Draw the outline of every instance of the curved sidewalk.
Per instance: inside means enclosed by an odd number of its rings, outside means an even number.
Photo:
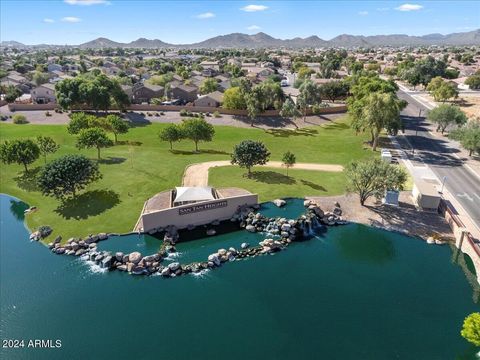
[[[192,164],[186,167],[182,181],[182,186],[208,186],[208,175],[209,169],[213,167],[230,166],[231,162],[227,159],[222,161],[214,161]],[[297,163],[291,168],[295,169],[310,170],[336,172],[343,172],[343,166],[339,165],[327,164],[305,163]],[[263,167],[276,168],[282,168],[283,166],[282,162],[278,161],[269,161],[266,165],[262,165]]]

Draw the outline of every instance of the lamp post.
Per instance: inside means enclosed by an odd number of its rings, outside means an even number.
[[[442,181],[442,185],[441,189],[440,194],[443,194],[444,186],[447,179],[447,178],[448,177],[444,176]]]
[[[418,136],[418,128],[421,120],[420,119],[422,110],[420,107],[419,112],[419,113],[417,121],[416,131],[415,136]]]

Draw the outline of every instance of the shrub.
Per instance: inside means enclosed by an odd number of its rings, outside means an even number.
[[[45,225],[38,227],[38,231],[41,238],[45,238],[51,234],[53,230],[50,226],[46,225]]]
[[[188,111],[185,109],[181,109],[179,113],[181,117],[182,115],[182,117],[184,116],[188,116]]]
[[[49,117],[47,116],[52,116],[52,114],[48,111],[45,112],[45,116]]]
[[[21,114],[16,114],[12,117],[14,125],[15,124],[27,124],[28,122],[25,116]]]
[[[219,111],[215,111],[213,114],[214,117],[216,118],[220,118],[221,117],[221,113],[220,115]]]

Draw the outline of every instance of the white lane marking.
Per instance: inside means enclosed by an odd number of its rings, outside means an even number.
[[[470,201],[473,202],[473,198],[466,193],[460,194],[461,193],[457,193],[457,196],[460,197],[465,198]]]

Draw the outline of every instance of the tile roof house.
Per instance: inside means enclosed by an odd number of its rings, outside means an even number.
[[[223,93],[219,91],[215,91],[198,97],[198,99],[194,101],[194,105],[196,106],[203,107],[219,107],[223,102]]]
[[[137,83],[133,85],[131,98],[133,103],[148,103],[154,98],[159,98],[163,97],[164,93],[164,89],[162,86],[154,85],[146,83]]]
[[[31,96],[32,102],[39,104],[56,103],[55,89],[55,85],[53,84],[47,83],[39,86],[31,90]]]
[[[176,86],[172,86],[170,91],[171,95],[172,98],[179,99],[185,102],[192,102],[196,100],[198,91],[197,92],[197,87],[184,85],[178,85]]]

